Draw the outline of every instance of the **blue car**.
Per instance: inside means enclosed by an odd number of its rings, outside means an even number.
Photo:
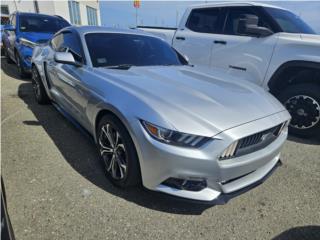
[[[10,63],[15,62],[18,68],[21,77],[26,77],[31,70],[31,60],[33,49],[37,44],[41,44],[47,42],[55,33],[61,29],[70,25],[66,20],[58,16],[54,16],[32,13],[14,12],[10,17],[10,23],[4,27],[4,31],[2,37],[4,52],[7,58],[7,62]]]

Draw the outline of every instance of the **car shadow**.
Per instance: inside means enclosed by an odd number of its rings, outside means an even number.
[[[313,145],[320,145],[320,138],[319,136],[308,139],[306,139],[290,135],[288,137],[289,142],[290,141],[295,142],[300,144]]]
[[[35,126],[42,126],[66,160],[72,167],[76,171],[92,183],[102,189],[116,196],[144,207],[159,211],[177,214],[200,215],[205,210],[213,205],[185,201],[181,199],[177,199],[164,194],[147,190],[142,187],[131,188],[127,189],[120,189],[115,187],[109,182],[105,176],[94,144],[93,139],[84,134],[74,125],[55,109],[53,105],[38,105],[34,99],[31,83],[26,82],[19,85],[18,96],[24,101],[35,116],[38,121],[24,121],[23,124]]]
[[[299,227],[295,227],[285,231],[272,239],[273,240],[316,240],[320,239],[320,226],[303,226]]]
[[[1,56],[1,68],[6,75],[12,78],[14,78],[18,80],[23,80],[23,81],[32,79],[31,78],[31,75],[25,78],[21,78],[18,71],[17,67],[15,63],[9,64],[6,62],[7,60],[5,56]]]

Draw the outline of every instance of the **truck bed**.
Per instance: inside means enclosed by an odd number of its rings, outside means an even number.
[[[172,45],[172,41],[174,36],[177,29],[177,28],[166,27],[162,27],[144,26],[137,26],[137,29],[139,29],[153,34],[163,39],[171,45]]]

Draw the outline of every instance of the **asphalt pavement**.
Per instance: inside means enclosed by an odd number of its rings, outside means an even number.
[[[34,100],[30,79],[19,79],[15,65],[8,65],[3,57],[1,63],[1,168],[6,189],[8,208],[16,238],[29,240],[76,239],[233,239],[286,240],[305,239],[320,240],[320,140],[306,140],[290,137],[284,147],[282,157],[283,165],[263,184],[223,205],[215,206],[185,202],[139,188],[120,190],[111,185],[105,177],[92,140],[85,135],[67,120],[51,105],[39,106]]]

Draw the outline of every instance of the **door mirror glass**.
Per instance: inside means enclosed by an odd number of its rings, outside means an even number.
[[[258,16],[251,14],[244,14],[240,16],[238,27],[238,33],[240,34],[258,37],[266,37],[272,35],[273,33],[271,30],[265,27],[262,27],[258,26],[259,19]]]
[[[73,56],[72,53],[68,52],[56,52],[54,56],[54,58],[55,62],[65,64],[73,65],[78,67],[82,66],[82,64],[76,61]]]

